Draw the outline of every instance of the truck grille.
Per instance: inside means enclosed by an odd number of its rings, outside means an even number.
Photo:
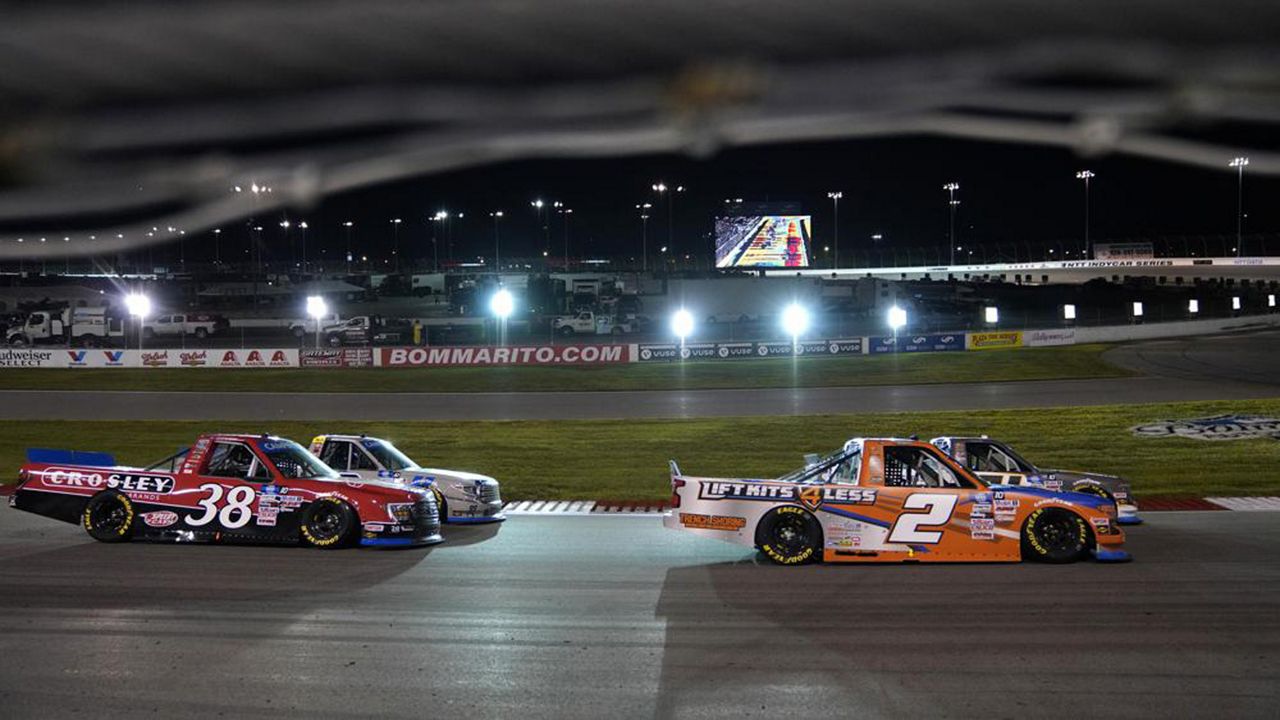
[[[481,503],[488,504],[500,503],[500,489],[498,483],[486,483],[480,488],[478,498]]]

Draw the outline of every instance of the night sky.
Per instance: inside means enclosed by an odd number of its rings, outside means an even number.
[[[725,198],[799,202],[812,216],[817,245],[830,242],[833,210],[826,191],[841,190],[840,231],[842,252],[870,248],[873,233],[883,234],[883,247],[945,246],[948,223],[945,182],[959,182],[958,244],[1061,241],[1074,248],[1082,235],[1084,188],[1075,171],[1092,169],[1091,234],[1094,241],[1189,235],[1235,236],[1236,176],[1224,156],[1221,172],[1121,156],[1085,159],[1063,149],[916,138],[761,147],[726,151],[705,159],[676,156],[591,160],[530,161],[493,166],[381,186],[331,198],[309,213],[291,215],[310,221],[312,242],[319,238],[336,253],[344,244],[341,221],[354,220],[353,245],[373,258],[390,252],[393,216],[402,218],[401,245],[419,257],[429,257],[432,224],[427,218],[441,208],[467,216],[453,224],[455,258],[492,253],[493,226],[488,212],[502,208],[502,252],[505,257],[541,255],[544,244],[530,200],[559,201],[574,209],[571,225],[571,256],[594,255],[639,254],[641,226],[635,204],[659,201],[649,187],[657,180],[689,187],[676,201],[674,250],[681,253],[710,252],[706,237]],[[1268,198],[1280,197],[1280,181],[1250,175],[1245,169],[1245,233],[1266,233],[1280,228],[1280,210]],[[667,242],[666,205],[658,204],[649,222],[650,252]],[[561,255],[563,244],[561,217],[553,216],[551,255]],[[448,255],[442,239],[441,260]]]

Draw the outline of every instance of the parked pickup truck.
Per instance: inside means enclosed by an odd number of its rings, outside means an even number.
[[[215,334],[226,331],[229,327],[229,321],[221,316],[206,314],[167,314],[158,316],[153,320],[149,320],[144,327],[144,336],[149,337],[173,337],[192,336],[202,339]]]
[[[322,325],[320,333],[323,342],[330,347],[392,344],[412,342],[412,327],[400,324],[391,324],[383,317],[357,316],[335,324]],[[297,337],[302,338],[315,331],[299,323],[291,326],[291,332]]]
[[[574,315],[557,317],[553,321],[552,328],[554,332],[566,336],[571,336],[577,334],[611,334],[616,335],[633,333],[639,331],[641,323],[641,318],[619,319],[611,315],[598,314],[592,311],[581,311]]]

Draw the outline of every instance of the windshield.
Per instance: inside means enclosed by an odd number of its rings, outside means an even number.
[[[274,439],[261,442],[260,448],[270,461],[285,478],[315,478],[336,479],[340,477],[338,473],[326,465],[299,444],[290,440]]]
[[[391,471],[400,471],[417,467],[415,463],[402,453],[393,445],[389,442],[375,439],[362,439],[361,444],[368,452],[372,454],[382,468]]]
[[[848,481],[850,474],[847,469],[854,466],[861,454],[860,446],[849,449],[840,449],[821,458],[813,463],[797,469],[778,478],[779,481],[800,483]]]

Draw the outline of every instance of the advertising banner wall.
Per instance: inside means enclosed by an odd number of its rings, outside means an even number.
[[[66,367],[66,357],[63,350],[27,349],[11,349],[5,348],[0,350],[0,368],[25,368]]]
[[[1133,243],[1094,243],[1094,260],[1147,259],[1154,259],[1154,247],[1152,242],[1137,242]]]
[[[1025,346],[1030,347],[1067,345],[1076,343],[1076,330],[1072,328],[1061,328],[1063,329],[1039,330],[1029,330],[1023,332],[1023,342]]]
[[[1023,333],[1019,331],[1004,331],[1000,332],[967,333],[967,350],[983,350],[1017,348],[1023,346]]]
[[[895,353],[963,351],[966,347],[965,335],[961,333],[952,333],[948,334],[905,334],[896,336],[881,336],[868,338],[868,350],[872,354]]]
[[[372,367],[374,363],[374,349],[367,347],[356,347],[352,348],[304,349],[299,351],[301,367]]]
[[[117,349],[69,349],[56,351],[65,356],[65,366],[69,368],[98,368],[121,367],[139,367],[139,358],[137,352]]]
[[[470,346],[414,347],[380,348],[377,355],[377,365],[385,367],[417,367],[535,365],[572,365],[625,363],[631,360],[630,346],[618,344],[604,345],[595,345],[474,347]]]
[[[679,344],[641,344],[637,346],[636,360],[640,362],[657,362],[681,360],[718,360],[774,357],[864,354],[864,337],[801,341],[793,346],[791,342],[686,343],[682,348]]]
[[[249,348],[245,349],[204,349],[198,350],[166,349],[135,351],[124,351],[127,357],[131,356],[138,359],[131,365],[127,359],[125,366],[151,368],[281,368],[298,367],[298,349],[261,349]]]

